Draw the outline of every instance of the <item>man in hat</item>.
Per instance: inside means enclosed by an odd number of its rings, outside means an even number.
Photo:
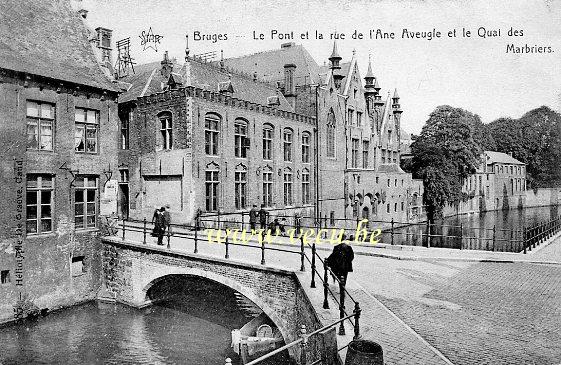
[[[345,285],[347,280],[348,273],[353,271],[352,262],[354,258],[354,253],[352,247],[346,243],[346,240],[343,240],[342,242],[334,247],[333,251],[330,255],[326,260],[327,266],[331,268],[332,272],[339,278],[340,284]]]

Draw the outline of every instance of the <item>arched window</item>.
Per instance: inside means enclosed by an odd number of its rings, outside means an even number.
[[[272,146],[273,140],[274,130],[272,126],[267,124],[263,126],[263,159],[266,160],[272,160],[273,152]]]
[[[161,140],[161,148],[167,150],[172,149],[173,142],[172,139],[172,118],[171,113],[167,112],[163,112],[158,115],[160,122],[160,131],[162,139]]]
[[[287,162],[291,162],[292,160],[293,152],[292,154],[293,142],[293,131],[288,128],[284,130],[283,135],[284,157],[284,161]]]
[[[207,113],[205,117],[205,151],[207,155],[218,155],[218,150],[219,130],[221,118],[216,114]]]
[[[302,132],[302,163],[309,163],[310,161],[310,133],[306,132]]]
[[[236,119],[234,126],[234,137],[235,157],[242,158],[246,158],[246,150],[247,130],[247,122],[242,119]]]
[[[335,158],[335,117],[332,109],[331,109],[328,114],[327,119],[327,157]]]

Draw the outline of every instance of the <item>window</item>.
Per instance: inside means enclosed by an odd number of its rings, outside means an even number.
[[[80,108],[76,108],[75,113],[75,152],[92,153],[98,153],[98,136],[99,112],[100,111]]]
[[[404,211],[404,202],[401,202],[401,211]]]
[[[386,163],[386,150],[384,149],[382,149],[381,163],[384,164]]]
[[[510,166],[510,174],[513,174],[513,166]]]
[[[394,184],[395,187],[397,187],[398,183],[398,179],[395,179]]]
[[[357,125],[360,126],[362,125],[362,112],[357,111],[356,115],[357,117]]]
[[[79,276],[85,273],[86,272],[84,262],[84,256],[80,256],[76,257],[72,257],[72,261],[71,268],[72,276]]]
[[[264,171],[263,174],[263,198],[262,202],[265,206],[266,207],[271,207],[273,204],[273,175],[272,171]]]
[[[127,169],[121,169],[119,170],[120,178],[120,182],[124,183],[129,182],[129,170]]]
[[[53,231],[52,222],[53,188],[53,177],[49,175],[32,175],[27,175],[26,200],[26,232],[29,234],[37,234],[49,232]]]
[[[121,117],[121,149],[125,149],[123,150],[129,149],[129,130],[130,112],[126,111],[128,112],[122,114]]]
[[[349,125],[353,125],[353,120],[354,110],[350,109],[348,111],[348,123]]]
[[[236,121],[234,125],[234,137],[235,157],[242,158],[246,158],[246,151],[247,129],[247,123],[240,121]]]
[[[392,131],[390,130],[388,130],[388,143],[391,143],[392,141]]]
[[[287,162],[291,162],[292,160],[292,151],[293,133],[290,129],[285,129],[283,135],[284,155],[284,161]]]
[[[293,204],[292,187],[293,182],[292,181],[292,173],[289,169],[284,172],[284,205],[286,206],[290,206]]]
[[[78,176],[74,182],[74,220],[76,229],[96,228],[98,193],[98,178],[94,176]]]
[[[386,209],[387,213],[390,213],[390,206],[389,202],[386,206]]]
[[[327,133],[326,131],[327,136],[326,141],[327,139],[327,157],[331,158],[335,158],[335,118],[334,114],[332,110],[328,113],[327,122]]]
[[[376,175],[375,180],[376,184],[380,183],[379,182],[379,177],[377,176]]]
[[[352,148],[351,163],[351,167],[356,168],[358,167],[359,140],[353,138],[352,141]]]
[[[9,284],[11,281],[10,275],[10,271],[8,270],[4,270],[0,271],[0,284]]]
[[[364,169],[368,168],[369,160],[369,141],[363,141],[363,153],[362,166]]]
[[[272,127],[268,125],[264,127],[263,132],[263,159],[266,160],[272,160],[272,147],[273,133],[273,129]]]
[[[387,182],[387,186],[390,187],[390,181],[392,180],[388,179]]]
[[[335,213],[335,211],[331,211],[330,214],[330,225],[333,226],[336,224]]]
[[[395,203],[394,204],[394,212],[397,212],[397,205],[399,204]]]
[[[212,156],[218,155],[218,145],[219,127],[220,119],[217,115],[211,114],[207,114],[205,118],[205,151],[207,155],[214,155]]]
[[[206,207],[206,211],[218,211],[219,175],[219,170],[206,170],[205,173],[205,187]]]
[[[247,205],[247,171],[235,171],[235,208],[239,210],[240,209],[245,209]]]
[[[172,136],[172,118],[170,113],[162,113],[159,117],[160,123],[161,145],[161,149],[168,150],[172,149],[172,143],[173,145]]]
[[[38,150],[53,150],[53,137],[54,105],[50,104],[28,101],[27,104],[27,149]]]
[[[310,134],[306,132],[305,131],[302,135],[302,163],[309,163],[310,161]]]
[[[302,204],[305,205],[310,204],[310,175],[308,170],[305,168],[302,172]]]

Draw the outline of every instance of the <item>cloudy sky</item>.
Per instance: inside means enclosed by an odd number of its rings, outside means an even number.
[[[185,35],[189,33],[191,54],[224,50],[224,57],[234,57],[280,47],[287,40],[271,39],[271,29],[283,33],[293,31],[295,43],[304,45],[320,65],[326,61],[333,47],[328,35],[333,32],[345,33],[346,38],[337,42],[343,61],[350,59],[355,49],[362,76],[366,73],[370,53],[374,70],[384,94],[397,88],[402,99],[403,125],[406,130],[418,133],[432,110],[438,105],[447,104],[464,108],[480,115],[486,123],[503,116],[519,117],[528,110],[543,105],[559,110],[561,89],[561,0],[461,1],[345,1],[325,0],[313,1],[255,0],[233,1],[218,0],[202,1],[176,0],[82,0],[80,5],[89,11],[88,20],[92,27],[103,26],[114,30],[114,40],[130,37],[132,54],[138,63],[160,60],[165,50],[180,60],[184,58]],[[141,46],[141,36],[151,27],[155,34],[163,36],[156,50]],[[403,38],[403,29],[412,32],[440,31],[442,37],[431,40]],[[517,47],[551,47],[551,53],[506,53],[510,43]],[[195,31],[205,35],[227,34],[227,40],[192,40]],[[370,39],[369,32],[378,30],[395,34],[394,39]],[[364,34],[364,39],[351,39],[355,30]],[[253,31],[264,34],[265,40],[254,40]],[[509,35],[510,29],[522,31],[522,36]],[[322,40],[314,39],[316,30],[325,36]],[[307,31],[310,39],[301,39],[300,34]],[[471,33],[471,37],[463,37],[463,28]],[[455,29],[456,37],[447,34]]]

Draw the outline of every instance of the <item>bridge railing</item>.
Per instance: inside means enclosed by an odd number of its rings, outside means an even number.
[[[527,251],[531,251],[546,240],[550,238],[557,233],[561,231],[561,215],[551,218],[544,222],[538,223],[528,227],[524,227],[523,233],[524,237],[523,248],[523,254],[527,253]]]

